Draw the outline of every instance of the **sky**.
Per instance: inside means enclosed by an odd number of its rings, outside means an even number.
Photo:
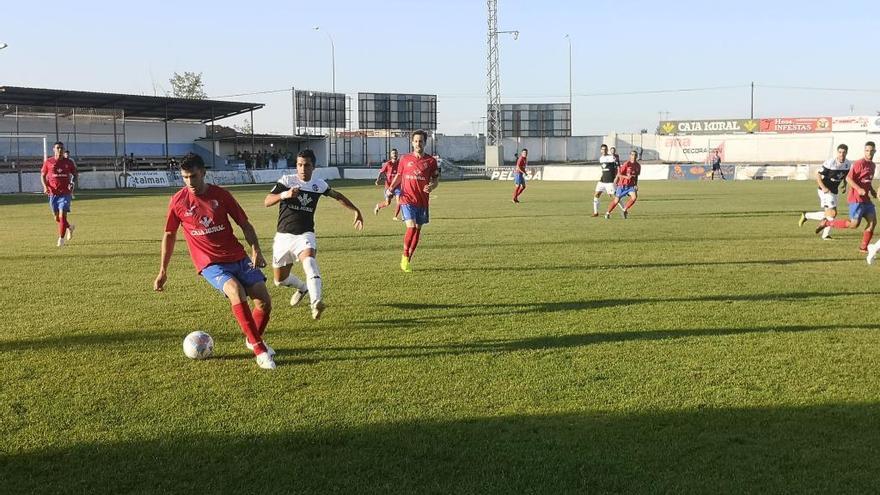
[[[336,89],[354,97],[359,91],[438,94],[438,132],[455,135],[481,131],[486,105],[487,6],[484,0],[413,1],[190,1],[111,2],[82,0],[77,2],[0,0],[0,41],[10,46],[0,51],[0,85],[157,95],[169,91],[172,72],[201,72],[209,98],[242,95],[227,99],[266,104],[254,117],[255,132],[290,134],[292,117],[290,88],[330,91],[332,70],[329,34],[335,43]],[[876,114],[880,109],[880,70],[876,53],[877,19],[873,2],[842,0],[834,3],[793,1],[628,1],[498,0],[498,30],[519,30],[519,38],[500,34],[501,97],[503,103],[567,103],[569,66],[567,33],[572,41],[573,135],[594,135],[655,129],[660,119],[749,118],[751,81],[755,83],[754,117],[804,117]],[[224,120],[226,125],[241,124],[243,117]]]

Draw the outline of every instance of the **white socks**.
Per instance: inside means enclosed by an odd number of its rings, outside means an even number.
[[[598,214],[599,206],[600,202],[598,198],[594,198],[593,201],[593,212],[594,214]]]
[[[304,271],[306,275],[306,283],[308,288],[311,304],[313,305],[318,301],[322,299],[322,282],[318,268],[317,262],[314,257],[306,257],[306,259],[302,261]]]
[[[807,212],[804,214],[806,219],[811,220],[820,221],[826,218],[824,212],[818,211],[820,212]]]
[[[301,291],[307,291],[307,285],[297,277],[291,273],[285,280],[281,281],[276,281],[274,282],[276,286],[280,286],[291,287],[295,288]]]

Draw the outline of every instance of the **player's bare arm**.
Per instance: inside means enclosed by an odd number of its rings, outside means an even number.
[[[247,243],[251,246],[253,265],[258,268],[264,268],[267,264],[265,258],[264,258],[259,244],[259,240],[254,228],[251,223],[246,221],[245,223],[239,224],[242,229]]]
[[[816,181],[819,188],[821,190],[826,193],[828,193],[829,189],[825,186],[822,180],[821,171],[822,170],[818,171],[817,172],[816,177]]]
[[[161,244],[160,268],[153,287],[155,291],[163,291],[165,283],[167,279],[167,268],[174,251],[176,239],[176,231],[172,232],[165,232]]]
[[[348,209],[355,212],[355,219],[353,223],[355,230],[363,230],[363,218],[359,209],[345,196],[341,193],[332,189],[326,194],[330,197],[336,200]]]
[[[424,192],[429,193],[431,192],[438,187],[439,183],[439,174],[437,175],[432,176],[429,182],[424,188]]]
[[[46,175],[41,173],[40,176],[44,194],[48,194],[49,192],[47,183],[46,179]]]
[[[388,189],[392,191],[396,189],[401,183],[401,175],[402,174],[398,173],[393,178],[391,183],[388,188]]]
[[[270,193],[264,198],[264,207],[270,207],[275,205],[284,199],[288,199],[296,195],[299,191],[299,187],[291,187],[291,188],[278,194],[274,194]]]
[[[850,185],[853,189],[853,190],[857,192],[859,196],[863,196],[867,193],[863,188],[859,187],[851,177],[851,174],[848,174],[846,178],[846,183]]]

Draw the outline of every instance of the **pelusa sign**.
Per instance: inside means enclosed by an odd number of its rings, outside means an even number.
[[[486,170],[489,176],[490,180],[514,180],[514,167],[505,167],[503,168],[487,168]],[[527,180],[542,180],[543,174],[543,167],[527,167],[525,176]]]
[[[758,131],[760,127],[760,121],[756,119],[730,119],[726,120],[699,120],[677,121],[661,121],[658,130],[658,134],[664,135],[679,134],[689,134],[694,135],[705,134],[753,133]]]

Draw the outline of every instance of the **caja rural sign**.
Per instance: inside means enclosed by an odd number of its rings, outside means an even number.
[[[677,134],[720,134],[743,133],[750,133],[757,132],[760,126],[759,121],[755,119],[728,119],[726,120],[699,120],[677,121],[661,121],[658,130],[658,134],[664,135]]]

